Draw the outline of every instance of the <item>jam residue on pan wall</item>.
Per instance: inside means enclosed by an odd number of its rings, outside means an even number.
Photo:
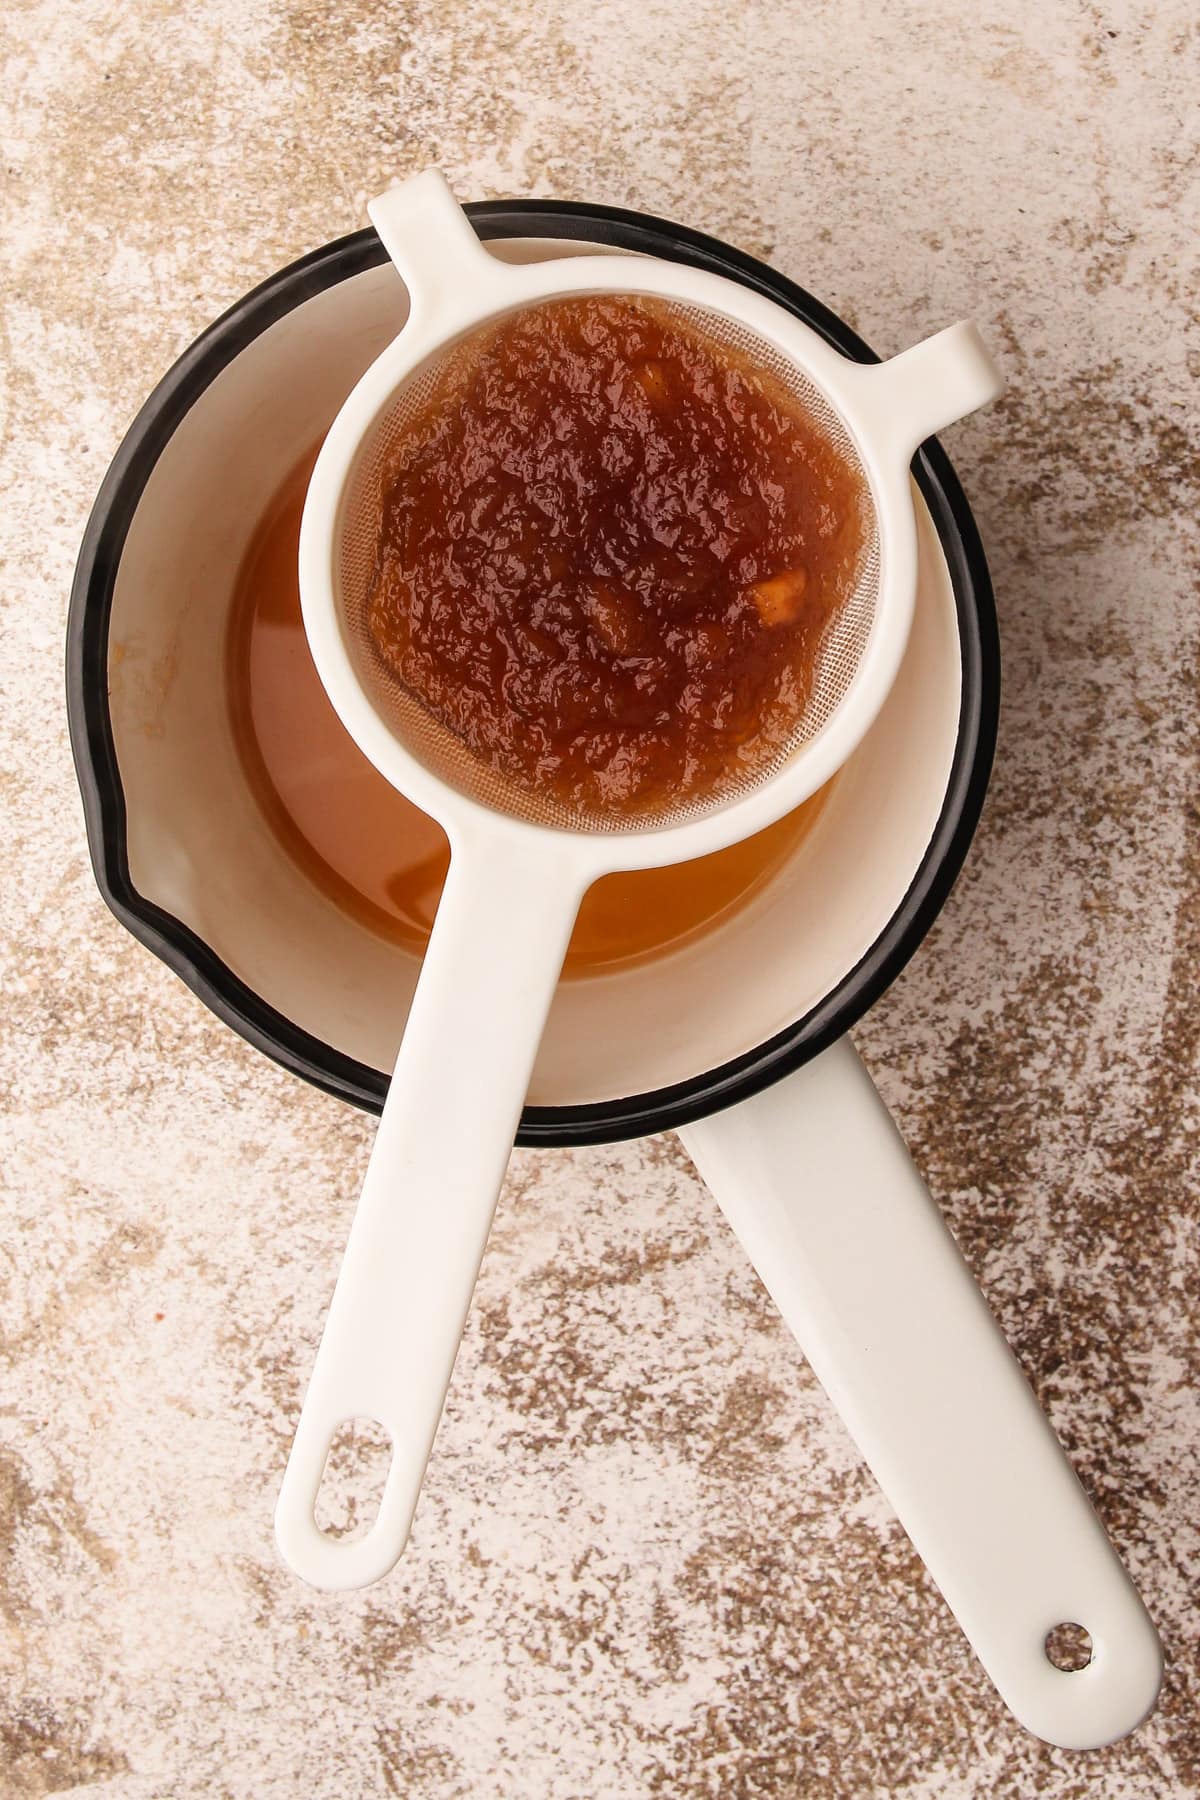
[[[863,478],[776,381],[663,303],[584,296],[516,312],[468,340],[398,439],[386,477],[368,619],[376,650],[400,683],[487,765],[576,813],[636,818],[708,797],[732,779],[759,771],[787,744],[804,712],[824,634],[856,580],[863,537]]]

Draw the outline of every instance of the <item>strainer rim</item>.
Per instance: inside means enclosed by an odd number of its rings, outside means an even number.
[[[706,305],[795,359],[847,432],[867,481],[877,530],[879,575],[874,617],[855,671],[830,715],[781,770],[698,817],[622,831],[557,828],[495,811],[432,771],[399,739],[358,675],[356,651],[336,597],[341,520],[366,444],[400,387],[462,336],[519,306],[579,293],[634,293],[678,298],[661,271],[665,259],[600,257],[507,267],[495,286],[501,305],[479,304],[445,336],[434,332],[428,317],[411,320],[364,374],[338,412],[317,458],[305,504],[300,533],[301,605],[309,646],[327,694],[342,723],[368,760],[411,801],[441,824],[453,843],[467,832],[561,837],[558,854],[575,869],[591,870],[590,880],[608,871],[656,867],[715,851],[764,829],[808,798],[844,764],[876,718],[900,666],[912,621],[917,571],[916,526],[904,468],[889,465],[889,446],[862,432],[850,360],[802,318],[764,295],[753,299],[749,320],[719,302],[741,290],[730,278],[680,267],[685,304]]]

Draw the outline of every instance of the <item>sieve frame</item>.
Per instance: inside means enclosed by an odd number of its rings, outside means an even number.
[[[410,319],[367,370],[337,414],[310,478],[299,536],[299,589],[309,649],[334,710],[374,767],[448,833],[452,855],[275,1506],[275,1543],[292,1571],[319,1589],[366,1587],[389,1572],[407,1544],[517,1129],[583,892],[603,873],[682,862],[754,835],[820,787],[860,742],[891,688],[908,636],[917,584],[917,522],[907,478],[908,454],[929,422],[953,420],[994,398],[1003,384],[972,326],[953,327],[870,374],[837,363],[765,303],[705,274],[648,261],[589,259],[500,266],[487,256],[441,175],[430,170],[390,190],[367,208],[410,295]],[[380,529],[379,482],[410,406],[430,397],[430,358],[441,368],[467,331],[575,293],[650,296],[703,315],[710,331],[733,338],[785,381],[798,378],[829,433],[855,447],[875,508],[878,602],[872,607],[868,571],[840,617],[805,721],[813,734],[750,786],[699,816],[603,833],[584,815],[569,828],[536,821],[540,797],[499,781],[398,684],[381,682],[378,663],[355,655],[370,643],[366,602]],[[376,1517],[365,1537],[346,1545],[323,1534],[315,1514],[330,1447],[346,1418],[379,1420],[392,1440],[392,1455]]]
[[[895,679],[911,627],[917,580],[917,533],[907,465],[933,417],[944,423],[966,409],[951,379],[948,404],[935,405],[913,382],[912,360],[927,381],[935,345],[961,364],[961,385],[976,405],[999,389],[998,377],[971,326],[956,326],[886,364],[868,368],[849,360],[774,301],[718,273],[649,257],[601,256],[510,265],[488,256],[441,175],[428,170],[373,201],[370,214],[410,294],[410,318],[348,395],[322,446],[311,477],[301,525],[299,559],[302,612],[313,660],[336,713],[365,756],[398,790],[444,827],[454,855],[479,853],[488,842],[532,840],[555,857],[559,878],[582,888],[606,872],[657,867],[705,856],[761,831],[801,804],[843,765],[873,723]],[[399,738],[363,684],[337,593],[344,511],[360,460],[401,387],[470,333],[516,310],[583,295],[635,295],[688,306],[720,317],[763,341],[798,369],[842,423],[868,487],[877,530],[879,575],[874,617],[854,673],[827,719],[778,769],[695,818],[622,830],[528,822],[485,805],[428,768]]]
[[[343,485],[335,528],[334,575],[342,637],[367,699],[412,758],[449,788],[491,810],[555,832],[614,838],[626,831],[640,835],[701,821],[773,778],[810,747],[849,694],[877,616],[880,560],[875,501],[856,447],[822,392],[777,348],[721,314],[674,302],[668,316],[718,354],[725,343],[745,368],[786,390],[814,436],[825,438],[859,477],[862,539],[851,579],[827,621],[818,644],[814,678],[804,710],[785,740],[748,767],[728,766],[710,791],[664,802],[627,818],[594,809],[575,811],[551,795],[531,792],[522,781],[479,757],[423,707],[382,658],[370,627],[371,592],[378,567],[380,518],[404,442],[409,418],[427,419],[430,398],[449,377],[444,406],[453,409],[471,370],[471,347],[506,317],[525,317],[534,324],[563,300],[558,296],[491,315],[482,327],[469,327],[412,367],[376,412]],[[648,296],[631,296],[627,284],[619,298],[640,305]]]

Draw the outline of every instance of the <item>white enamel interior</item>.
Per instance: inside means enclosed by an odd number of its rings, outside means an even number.
[[[344,915],[291,860],[264,823],[242,773],[223,693],[226,628],[238,564],[264,506],[298,456],[331,422],[353,384],[396,333],[406,316],[406,292],[392,266],[382,264],[312,298],[260,335],[230,363],[196,402],[159,459],[132,521],[116,584],[110,633],[111,718],[127,808],[130,874],[137,891],[188,924],[245,983],[277,1010],[331,1046],[379,1070],[391,1067],[418,969],[414,957]],[[941,810],[953,757],[960,697],[960,659],[952,589],[935,531],[917,495],[920,577],[914,625],[899,676],[873,728],[836,780],[818,823],[787,866],[740,912],[702,940],[643,967],[559,983],[534,1073],[529,1102],[539,1105],[598,1103],[692,1078],[753,1048],[803,1016],[850,970],[887,924],[912,880]],[[507,260],[589,252],[591,248],[532,239],[494,247]]]

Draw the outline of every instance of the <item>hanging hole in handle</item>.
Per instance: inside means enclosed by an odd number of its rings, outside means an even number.
[[[1092,1637],[1086,1628],[1074,1621],[1063,1621],[1051,1628],[1044,1640],[1044,1649],[1047,1660],[1058,1670],[1069,1673],[1079,1671],[1089,1666],[1094,1654]]]
[[[378,1421],[363,1416],[343,1420],[331,1439],[313,1511],[315,1525],[325,1536],[348,1544],[366,1536],[376,1521],[393,1452],[392,1437]]]

